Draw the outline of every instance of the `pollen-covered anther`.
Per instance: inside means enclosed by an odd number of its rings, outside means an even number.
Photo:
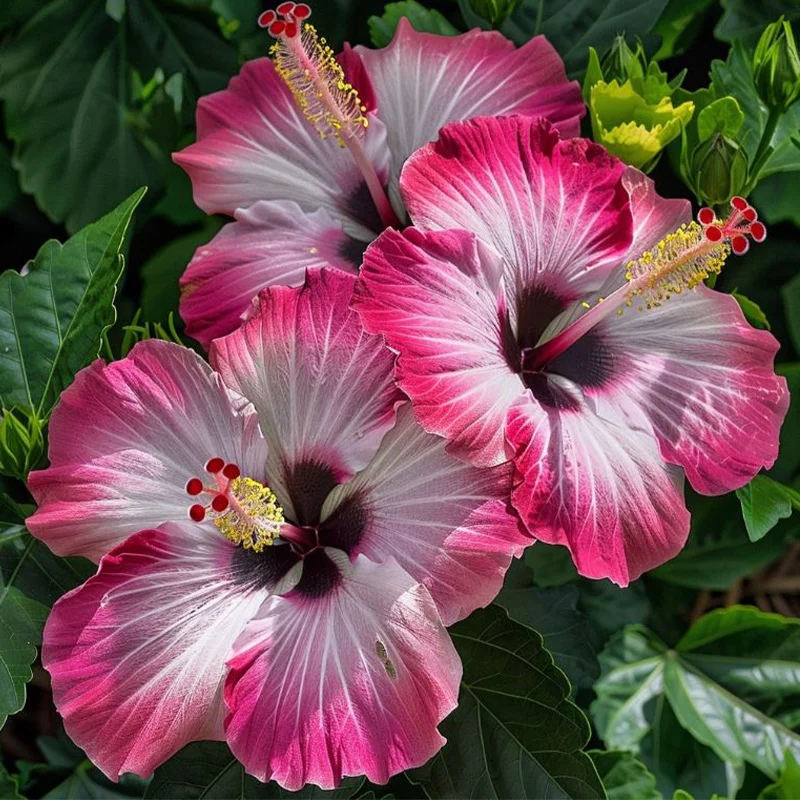
[[[368,124],[366,109],[357,91],[345,78],[344,71],[324,38],[319,37],[314,27],[306,22],[312,9],[305,3],[284,2],[275,11],[262,14],[258,21],[277,40],[270,51],[274,59],[276,70],[291,91],[301,111],[322,138],[334,137],[341,146],[346,146],[346,138],[361,135]]]
[[[223,535],[236,545],[258,552],[273,544],[278,535],[285,520],[276,496],[270,488],[250,478],[241,476],[232,480],[226,497],[228,501],[227,510],[215,519],[214,523]]]

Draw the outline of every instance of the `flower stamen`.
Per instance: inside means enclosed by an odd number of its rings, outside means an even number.
[[[240,468],[236,464],[226,463],[221,458],[211,458],[206,465],[206,470],[215,477],[215,486],[206,486],[200,478],[192,477],[186,484],[186,493],[193,497],[208,496],[207,504],[195,503],[189,507],[189,517],[196,522],[201,522],[209,517],[224,537],[238,546],[258,552],[271,545],[280,534],[285,520],[276,496],[269,487],[248,477],[242,476]]]
[[[324,37],[320,37],[314,27],[305,21],[311,14],[311,8],[303,3],[283,2],[273,11],[266,11],[259,18],[259,23],[277,40],[270,50],[277,72],[289,88],[301,112],[323,140],[332,137],[343,147],[348,148],[363,176],[368,189],[383,222],[387,226],[399,227],[399,222],[373,165],[364,148],[363,139],[369,123],[366,106],[362,101],[356,88],[346,80],[344,71]]]
[[[567,326],[550,339],[523,352],[522,367],[524,372],[536,371],[566,350],[611,313],[624,314],[625,307],[632,308],[635,304],[639,311],[656,308],[671,297],[696,287],[712,275],[719,273],[730,254],[743,255],[748,251],[751,239],[758,243],[765,241],[767,232],[756,211],[744,198],[738,196],[731,199],[732,212],[727,219],[719,221],[711,208],[702,208],[698,214],[698,221],[682,225],[636,259],[627,263],[624,284],[606,297],[597,299],[595,304],[582,303],[588,310],[574,322]]]

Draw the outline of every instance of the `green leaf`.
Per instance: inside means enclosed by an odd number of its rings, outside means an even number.
[[[19,787],[16,778],[8,773],[1,760],[0,763],[0,796],[6,800],[25,800],[19,792]]]
[[[753,204],[758,210],[760,218],[771,224],[776,224],[782,222],[789,222],[800,228],[800,186],[797,180],[791,179],[787,175],[774,174],[760,180],[752,196]]]
[[[439,11],[428,9],[415,0],[402,0],[402,2],[390,3],[386,5],[382,16],[371,16],[368,21],[371,41],[374,46],[380,48],[387,46],[393,38],[397,25],[402,17],[406,17],[414,29],[418,31],[450,36],[460,33]]]
[[[115,320],[114,297],[123,264],[120,250],[133,213],[145,192],[140,189],[109,214],[85,228],[62,245],[50,240],[40,250],[25,276],[10,269],[0,276],[0,402],[6,408],[18,407],[28,409],[42,421],[48,417],[60,394],[72,381],[76,373],[98,356],[102,334]]]
[[[708,747],[725,763],[740,770],[747,762],[774,780],[782,770],[784,751],[800,755],[800,737],[775,718],[800,707],[800,622],[747,607],[737,606],[709,613],[696,622],[672,650],[641,626],[628,627],[611,641],[600,657],[603,674],[595,686],[598,699],[591,705],[596,724],[607,747],[639,751],[653,724],[652,709],[663,697],[681,725],[697,742]]]
[[[644,622],[651,613],[651,604],[641,581],[637,581],[623,589],[607,580],[594,580],[582,579],[579,584],[580,597],[579,604],[580,610],[587,615],[603,639],[620,629],[624,625]]]
[[[178,281],[198,247],[208,243],[221,226],[220,220],[211,217],[206,220],[202,229],[173,240],[154,254],[139,270],[143,284],[141,303],[144,318],[149,321],[166,321],[171,313],[178,314],[180,291]]]
[[[314,799],[333,798],[351,798],[357,793],[363,783],[363,778],[344,778],[341,788],[325,792],[310,784],[298,792],[288,792],[273,782],[265,784],[245,773],[241,764],[235,759],[226,745],[220,742],[197,742],[187,746],[156,770],[144,797],[160,800],[239,800],[268,800],[293,797]]]
[[[770,330],[771,328],[766,315],[759,305],[737,291],[733,291],[732,294],[740,306],[747,320],[753,327],[764,330]]]
[[[722,0],[724,13],[714,32],[715,36],[720,40],[731,43],[736,41],[752,47],[756,44],[766,26],[782,15],[790,21],[800,21],[800,6],[793,0],[762,0],[758,3],[748,2],[748,0]]]
[[[503,589],[496,600],[497,604],[506,609],[510,618],[532,629],[541,635],[557,666],[562,669],[573,686],[579,688],[590,688],[599,674],[599,665],[592,642],[592,628],[589,620],[577,607],[580,593],[576,585],[570,585],[541,589],[534,586],[532,572],[522,561],[513,561],[508,572]]]
[[[781,290],[782,299],[791,341],[796,352],[800,355],[800,273],[799,273],[783,286]]]
[[[736,98],[744,114],[744,122],[737,138],[748,155],[751,165],[767,123],[769,112],[757,94],[754,84],[748,55],[740,44],[736,43],[732,48],[727,61],[712,61],[711,72],[714,91],[718,97],[730,95]],[[800,150],[790,141],[800,128],[800,102],[782,116],[771,140],[774,151],[766,163],[761,178],[776,172],[800,170]]]
[[[790,406],[781,428],[778,460],[769,472],[770,476],[781,482],[790,482],[800,468],[800,447],[795,446],[800,440],[800,362],[786,363],[776,365],[776,372],[786,378],[790,396]]]
[[[7,716],[16,713],[23,707],[25,699],[25,686],[32,677],[31,665],[36,657],[36,647],[40,642],[42,629],[50,606],[59,597],[85,580],[94,570],[94,566],[83,559],[64,559],[56,557],[46,546],[25,531],[22,516],[27,511],[4,499],[0,503],[0,599],[0,728],[4,724]]]
[[[692,492],[688,494],[688,505],[692,514],[690,534],[686,545],[678,556],[650,573],[650,576],[674,585],[694,589],[727,590],[737,580],[756,571],[780,556],[785,551],[785,536],[789,531],[783,526],[772,535],[751,543],[742,516],[741,507],[734,494],[717,497],[702,497]]]
[[[17,175],[12,166],[11,159],[11,155],[4,143],[0,142],[0,214],[4,213],[12,206],[19,196],[19,184]]]
[[[759,796],[759,800],[797,800],[800,796],[800,764],[797,759],[791,752],[787,752],[785,764],[779,780],[764,789]]]
[[[560,3],[547,3],[543,0],[525,0],[520,7],[501,28],[502,32],[519,45],[539,34],[545,35],[563,57],[568,73],[572,76],[580,74],[586,68],[589,45],[593,46],[600,54],[605,53],[618,33],[643,37],[651,30],[667,6],[667,0],[568,0]],[[462,13],[467,2],[461,2]],[[470,20],[465,13],[468,24]]]
[[[602,785],[589,757],[582,750],[589,738],[589,724],[580,710],[568,700],[570,687],[563,673],[557,668],[537,633],[509,619],[498,606],[477,611],[450,631],[464,667],[459,706],[439,727],[449,742],[426,766],[412,772],[411,778],[422,785],[430,797],[445,798],[479,797],[494,798],[529,798],[554,797],[592,798],[604,796]]]
[[[544,587],[559,586],[577,579],[578,574],[569,551],[566,547],[538,542],[524,550],[524,560],[526,565],[532,569],[534,574],[534,582],[538,585]]]
[[[44,800],[127,800],[132,797],[141,798],[144,782],[134,776],[123,776],[119,784],[112,784],[89,760],[82,762],[72,774],[56,787],[44,795]]]
[[[790,517],[793,509],[800,509],[800,493],[764,475],[757,475],[751,482],[736,492],[741,504],[746,528],[751,541],[757,541],[763,537],[782,519]]]
[[[14,160],[24,190],[34,195],[39,206],[56,222],[64,222],[72,232],[112,209],[140,185],[150,185],[154,200],[161,190],[164,171],[183,128],[191,125],[196,97],[221,88],[238,67],[234,48],[213,28],[182,12],[165,10],[154,0],[127,0],[120,22],[106,12],[106,0],[51,0],[17,32],[0,53],[0,97],[4,102],[7,133],[15,143]],[[167,83],[179,74],[187,95],[181,114],[176,115]],[[145,95],[141,90],[160,69],[164,83]]]
[[[742,126],[744,119],[744,115],[738,101],[732,97],[721,97],[703,108],[699,113],[697,119],[697,125],[699,141],[704,142],[717,132],[729,137],[734,138]]]
[[[668,4],[652,33],[661,38],[661,44],[653,60],[662,60],[685,52],[695,39],[714,0],[669,0]]]
[[[593,761],[604,786],[609,800],[661,800],[662,794],[657,790],[655,776],[632,753],[618,750],[607,751],[591,750],[589,754]]]

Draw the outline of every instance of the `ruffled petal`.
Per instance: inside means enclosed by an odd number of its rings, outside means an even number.
[[[259,291],[272,285],[296,286],[303,283],[306,269],[328,266],[356,274],[366,243],[348,236],[336,218],[324,209],[306,214],[295,202],[263,201],[236,213],[236,221],[225,226],[209,244],[199,247],[181,280],[181,315],[187,324],[187,333],[208,348],[212,339],[232,333],[241,323],[242,317]]]
[[[580,574],[590,578],[609,578],[621,587],[676,555],[684,545],[689,532],[689,515],[683,499],[683,478],[679,469],[664,464],[647,418],[622,390],[601,398],[584,399],[575,384],[558,377],[543,378],[532,398],[523,398],[509,413],[507,436],[515,451],[516,483],[511,500],[535,538],[548,543],[568,546]]]
[[[320,535],[323,542],[346,547],[351,554],[362,553],[377,561],[394,558],[402,568],[429,590],[446,625],[450,625],[491,602],[499,591],[512,557],[517,556],[532,542],[509,505],[512,471],[510,463],[490,468],[473,467],[448,455],[444,439],[424,432],[415,421],[408,405],[399,412],[397,425],[388,433],[372,462],[350,482],[333,490],[325,505]]]
[[[115,780],[126,771],[145,777],[191,740],[223,739],[222,683],[233,644],[266,597],[266,592],[247,579],[234,560],[238,551],[216,531],[188,524],[167,524],[160,529],[139,532],[102,559],[98,573],[56,603],[45,626],[42,662],[51,675],[54,700],[69,735],[105,774]]]
[[[263,58],[247,62],[225,90],[200,98],[197,110],[197,142],[174,155],[174,160],[186,170],[192,180],[195,202],[206,212],[232,215],[237,208],[246,208],[260,200],[290,200],[298,203],[305,212],[324,208],[352,226],[354,234],[367,238],[382,228],[365,186],[363,177],[348,150],[339,146],[333,137],[323,140],[305,118],[284,81],[278,76],[271,59]],[[364,144],[366,152],[381,180],[388,181],[390,160],[384,125],[373,116],[365,135]]]
[[[770,333],[750,327],[734,297],[700,286],[642,314],[631,311],[609,318],[603,328],[603,341],[615,360],[616,386],[642,407],[657,435],[663,459],[683,467],[693,488],[704,494],[720,494],[743,486],[763,467],[770,468],[778,456],[779,432],[790,401],[785,379],[774,374],[773,359],[780,345]]]
[[[504,262],[496,252],[465,231],[421,232],[409,227],[404,233],[386,231],[367,251],[354,294],[354,304],[368,330],[383,334],[390,346],[398,352],[397,373],[399,385],[412,399],[416,416],[426,430],[452,440],[451,451],[475,464],[490,465],[507,461],[504,426],[507,409],[526,390],[521,380],[511,369],[504,346],[503,296],[501,287]]]
[[[513,117],[477,119],[444,127],[437,142],[419,149],[408,161],[401,177],[401,192],[415,225],[424,229],[468,229],[493,246],[508,261],[507,285],[511,294],[535,289],[551,292],[564,303],[598,287],[628,251],[634,234],[629,197],[621,179],[626,167],[598,145],[583,139],[562,140],[547,121]]]
[[[324,482],[323,472],[335,483],[341,482],[365,466],[376,451],[384,434],[394,424],[396,404],[403,398],[393,381],[393,356],[380,337],[366,333],[356,312],[349,309],[355,278],[338,270],[309,270],[305,285],[297,288],[275,287],[262,291],[247,322],[238,331],[213,343],[210,357],[229,385],[252,401],[258,411],[261,427],[270,447],[268,466],[269,483],[294,521],[313,525],[313,520],[300,520],[292,499],[315,489],[307,486],[300,492],[293,490],[303,475],[313,472],[316,483]]]
[[[189,478],[204,475],[207,461],[214,456],[237,464],[244,474],[261,481],[265,476],[266,448],[253,408],[227,388],[206,362],[188,348],[152,339],[136,345],[125,359],[107,365],[99,360],[78,374],[73,384],[63,394],[49,424],[49,469],[30,473],[28,485],[40,508],[26,521],[32,533],[61,555],[82,555],[96,561],[134,532],[170,521],[186,521],[192,500],[185,492]]]
[[[390,46],[376,50],[360,46],[354,49],[363,61],[377,97],[379,118],[386,124],[394,174],[398,175],[406,159],[418,148],[436,138],[439,131],[447,123],[479,116],[498,116],[514,114],[548,118],[565,136],[578,135],[580,119],[585,112],[578,83],[567,80],[564,64],[552,45],[540,35],[518,49],[499,32],[472,31],[459,36],[449,37],[417,32],[405,18],[401,18]]]
[[[338,586],[320,598],[293,592],[287,596],[269,598],[236,645],[225,687],[225,701],[230,713],[226,723],[226,737],[233,752],[251,774],[264,781],[273,779],[292,792],[309,782],[326,789],[334,788],[344,776],[366,775],[369,780],[381,784],[403,770],[422,765],[445,744],[436,727],[456,705],[462,666],[428,592],[394,562],[376,564],[361,555],[343,574]]]

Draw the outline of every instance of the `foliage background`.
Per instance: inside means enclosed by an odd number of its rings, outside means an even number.
[[[800,463],[800,410],[795,400],[783,431],[781,457],[769,476],[780,484],[758,481],[736,496],[690,499],[694,528],[684,553],[627,589],[578,579],[565,553],[539,544],[511,573],[499,603],[453,630],[467,669],[460,709],[442,726],[451,743],[432,763],[384,789],[350,781],[334,796],[479,797],[596,796],[604,790],[613,798],[698,797],[800,797],[800,736],[800,513],[795,513]],[[114,264],[109,284],[94,287],[108,318],[79,331],[82,341],[99,346],[99,330],[117,318],[103,345],[104,352],[117,357],[142,335],[181,336],[176,282],[196,247],[212,237],[224,220],[206,217],[193,205],[188,181],[168,154],[192,140],[195,102],[200,95],[223,87],[244,59],[265,55],[269,42],[254,26],[261,0],[2,0],[0,7],[0,236],[3,271],[20,270],[50,238],[61,242],[115,208],[141,186],[148,185],[125,237],[118,231],[125,266],[114,298]],[[23,522],[30,500],[19,477],[43,459],[46,415],[32,416],[0,385],[4,414],[0,431],[0,621],[0,720],[12,713],[1,732],[0,797],[277,797],[286,794],[245,777],[223,745],[193,745],[157,772],[149,786],[136,778],[111,786],[63,734],[34,648],[49,604],[90,572],[83,561],[57,559],[26,534]],[[536,31],[549,35],[575,78],[585,71],[590,44],[602,55],[618,32],[641,38],[671,76],[687,68],[684,90],[708,87],[710,75],[741,103],[756,140],[764,117],[745,63],[762,29],[781,14],[800,20],[800,4],[786,0],[644,0],[524,1],[502,30],[520,43]],[[773,174],[760,183],[752,200],[770,224],[769,242],[730,266],[717,287],[749,297],[751,321],[769,326],[780,341],[779,367],[800,399],[800,181],[800,150],[789,142],[800,126],[799,104],[782,118]],[[479,21],[466,0],[430,0],[424,9],[402,5],[384,11],[382,0],[317,0],[313,20],[332,42],[386,42],[400,11],[416,13],[416,24],[449,30]],[[652,173],[661,195],[693,197],[675,170],[675,159],[664,157]],[[0,276],[0,330],[7,324],[15,277]],[[534,675],[548,683],[550,694],[526,706],[526,682]],[[518,708],[500,708],[483,689],[503,682]],[[70,284],[78,269],[65,248],[58,279]],[[503,638],[516,660],[488,647],[488,631]],[[554,755],[545,754],[555,732],[565,735]],[[133,201],[114,218],[118,224],[132,212]],[[543,720],[542,730],[527,730],[530,718]],[[573,716],[570,732],[556,719]],[[571,699],[594,723],[590,729]]]

